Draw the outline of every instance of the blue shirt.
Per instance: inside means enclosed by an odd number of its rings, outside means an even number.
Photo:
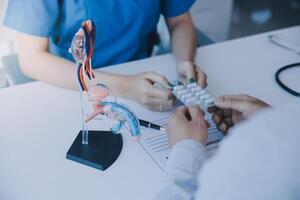
[[[4,25],[20,32],[36,36],[45,37],[50,38],[49,52],[53,54],[73,61],[72,55],[67,52],[73,37],[81,25],[84,20],[91,19],[95,22],[97,30],[96,40],[94,46],[95,50],[92,62],[94,68],[97,68],[147,57],[149,48],[148,40],[150,36],[155,30],[161,13],[166,17],[174,17],[183,14],[189,10],[195,0],[101,0],[97,1],[93,0],[14,0],[9,2],[6,16],[4,21]]]

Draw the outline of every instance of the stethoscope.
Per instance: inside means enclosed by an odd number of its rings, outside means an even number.
[[[278,85],[284,90],[290,94],[295,96],[300,97],[300,92],[294,90],[289,87],[285,84],[284,84],[280,78],[280,76],[283,72],[288,70],[292,68],[300,67],[300,63],[294,63],[282,67],[277,70],[275,74],[275,79]],[[300,52],[294,50],[285,45],[281,44],[274,39],[274,35],[269,35],[269,40],[274,44],[281,47],[293,52],[299,55],[300,55]]]
[[[295,96],[300,97],[300,93],[290,88],[286,85],[284,84],[280,78],[280,74],[285,71],[292,68],[299,67],[300,67],[300,63],[293,63],[295,64],[290,64],[282,67],[276,71],[275,75],[275,79],[278,85],[287,92]]]

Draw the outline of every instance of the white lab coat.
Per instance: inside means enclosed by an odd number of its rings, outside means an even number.
[[[219,148],[215,156],[211,159],[207,159],[205,147],[196,141],[190,140],[183,141],[174,146],[167,164],[166,185],[158,194],[157,199],[170,199],[174,200],[179,199],[216,200],[258,200],[293,200],[300,199],[300,100],[280,109],[274,109],[264,110],[248,120],[238,125],[222,143]]]

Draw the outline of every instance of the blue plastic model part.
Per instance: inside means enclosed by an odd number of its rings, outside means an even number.
[[[134,113],[134,112],[129,109],[126,105],[117,103],[115,102],[101,102],[100,105],[103,106],[110,106],[111,108],[111,112],[114,113],[119,113],[124,119],[128,124],[130,128],[131,135],[134,137],[136,137],[140,136],[140,126],[139,121],[137,117]],[[114,133],[117,129],[119,131],[125,123],[121,119],[120,123],[117,123],[111,128]]]

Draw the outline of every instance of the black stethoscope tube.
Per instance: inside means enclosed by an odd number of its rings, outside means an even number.
[[[284,71],[288,70],[288,69],[296,67],[300,67],[300,63],[295,63],[293,64],[287,65],[283,67],[282,67],[278,70],[277,71],[275,75],[275,79],[278,85],[287,92],[295,96],[300,97],[300,93],[294,90],[293,90],[287,86],[282,82],[280,78],[280,74]],[[299,78],[300,80],[300,77]]]

